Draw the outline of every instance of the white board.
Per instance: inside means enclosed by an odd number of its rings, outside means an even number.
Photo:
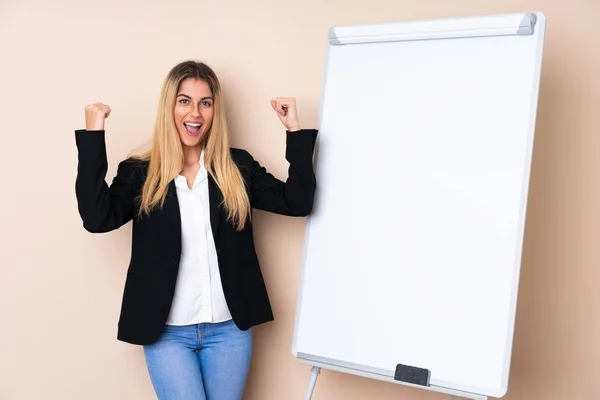
[[[422,388],[463,395],[501,397],[507,392],[513,337],[545,25],[543,13],[516,14],[331,28],[329,39],[315,165],[318,183],[315,207],[308,221],[293,346],[294,355],[322,366],[392,381],[397,363],[431,370],[430,385]]]

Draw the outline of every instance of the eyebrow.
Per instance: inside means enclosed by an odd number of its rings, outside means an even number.
[[[177,97],[178,97],[182,96],[187,98],[191,100],[192,98],[189,96],[185,94],[181,93],[182,94],[178,94]],[[206,96],[208,97],[204,97],[200,99],[201,101],[204,100],[212,100],[214,99],[210,96]]]

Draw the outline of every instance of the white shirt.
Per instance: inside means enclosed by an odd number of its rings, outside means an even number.
[[[208,189],[208,172],[204,165],[204,151],[200,158],[200,168],[191,189],[189,188],[185,177],[181,175],[176,176],[175,183],[181,218],[182,247],[180,263],[175,292],[169,316],[167,321],[167,325],[186,325],[207,322],[222,322],[232,318],[226,303],[222,288],[215,245],[210,222],[210,213]]]

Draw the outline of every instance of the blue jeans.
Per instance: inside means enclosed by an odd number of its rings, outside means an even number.
[[[152,383],[159,400],[241,400],[250,364],[252,345],[252,330],[242,331],[231,320],[221,323],[205,323],[183,326],[166,326],[163,334],[157,342],[144,346],[144,354]]]

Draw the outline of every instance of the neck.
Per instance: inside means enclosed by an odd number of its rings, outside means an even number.
[[[200,158],[201,153],[203,149],[204,148],[200,145],[192,147],[186,147],[188,146],[183,147],[183,153],[184,159],[183,164],[184,162],[184,167],[188,166],[192,166],[198,163]]]

